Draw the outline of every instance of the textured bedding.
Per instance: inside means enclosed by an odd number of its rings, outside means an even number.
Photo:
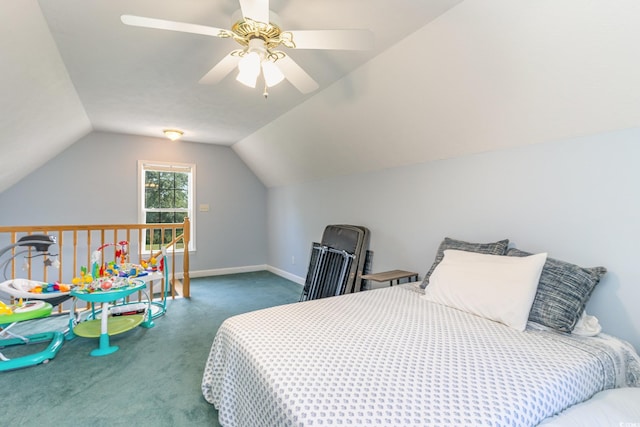
[[[416,283],[271,308],[231,317],[222,324],[214,340],[203,376],[202,389],[205,399],[217,407],[221,424],[226,427],[270,426],[381,425],[387,426],[416,425],[532,426],[570,406],[588,399],[598,391],[621,386],[640,386],[640,364],[634,351],[628,344],[603,334],[597,337],[578,337],[530,326],[523,332],[465,312],[427,301]]]

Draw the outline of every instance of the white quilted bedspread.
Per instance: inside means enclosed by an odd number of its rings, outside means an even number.
[[[598,391],[623,385],[637,385],[640,368],[628,346],[612,338],[583,338],[529,328],[521,332],[482,318],[426,301],[415,285],[405,285],[271,308],[229,318],[221,326],[213,343],[203,376],[202,389],[205,399],[217,407],[221,424],[227,427],[315,426],[531,426],[573,404],[586,400]]]

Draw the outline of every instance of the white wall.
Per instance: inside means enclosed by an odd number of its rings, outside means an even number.
[[[418,271],[422,277],[432,263],[438,244],[445,236],[472,241],[493,241],[508,237],[517,248],[535,252],[548,252],[549,256],[587,267],[601,265],[608,269],[607,275],[597,287],[587,309],[599,317],[605,331],[628,340],[640,350],[640,277],[638,240],[640,236],[640,202],[637,189],[640,182],[640,127],[574,139],[491,152],[303,184],[272,188],[269,192],[269,264],[300,277],[305,277],[312,242],[320,240],[325,225],[339,223],[362,225],[370,228],[374,272],[397,268]]]
[[[266,264],[266,188],[229,147],[180,141],[175,143],[162,139],[98,132],[93,132],[4,192],[0,193],[0,224],[4,226],[19,225],[114,224],[123,223],[137,223],[137,160],[171,161],[196,164],[196,209],[199,204],[210,204],[210,212],[195,212],[197,250],[190,258],[192,271],[262,265]]]

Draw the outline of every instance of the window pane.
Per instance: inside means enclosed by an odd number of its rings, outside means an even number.
[[[161,217],[160,220],[161,223],[174,223],[175,216],[175,212],[162,212],[160,216]]]
[[[174,208],[175,206],[174,200],[175,198],[175,193],[173,189],[167,189],[163,188],[159,191],[160,197],[160,208]]]
[[[145,176],[145,207],[150,208],[159,208],[159,196],[158,192],[159,182],[158,180],[159,176],[158,172],[150,171],[146,171]]]
[[[160,213],[158,212],[147,212],[146,215],[146,219],[145,223],[160,223]]]
[[[175,188],[186,192],[188,191],[188,187],[189,179],[188,174],[184,173],[176,173],[175,176]]]
[[[145,196],[145,207],[148,208],[159,208],[159,202],[160,200],[158,191],[147,189]]]
[[[151,171],[147,170],[145,173],[145,187],[150,188],[157,188],[159,183],[158,178],[159,180],[159,173],[155,171]]]
[[[186,189],[184,190],[176,190],[174,194],[175,202],[174,207],[177,208],[188,208],[188,190]]]
[[[159,184],[161,189],[172,189],[175,187],[174,182],[174,178],[175,174],[172,172],[159,172]]]

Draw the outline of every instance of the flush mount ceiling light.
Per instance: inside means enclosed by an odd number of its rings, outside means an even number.
[[[236,19],[230,30],[202,25],[129,15],[121,15],[121,21],[127,25],[189,33],[222,38],[229,38],[241,45],[240,49],[233,50],[218,62],[199,82],[203,84],[217,84],[237,67],[239,72],[236,80],[250,87],[255,87],[259,77],[263,76],[266,97],[268,88],[277,84],[285,78],[302,93],[310,93],[319,88],[318,83],[291,58],[288,53],[275,49],[283,47],[287,49],[326,49],[349,50],[367,50],[373,48],[373,35],[370,30],[359,29],[337,30],[306,30],[284,31],[273,22],[276,16],[270,9],[269,0],[239,0],[241,19]]]
[[[178,130],[174,129],[167,129],[163,130],[163,132],[167,138],[168,137],[171,141],[174,141],[178,139],[183,136],[183,131]]]

